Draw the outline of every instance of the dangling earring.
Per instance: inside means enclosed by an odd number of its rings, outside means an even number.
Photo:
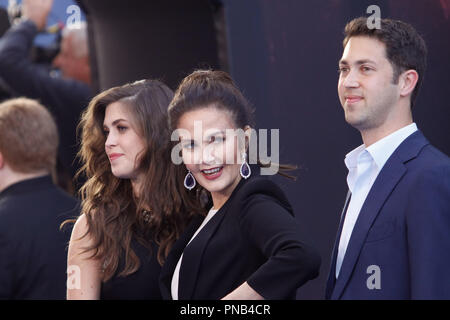
[[[246,153],[244,152],[242,157],[243,161],[243,162],[240,167],[240,173],[241,177],[245,179],[249,178],[251,174],[251,170],[249,165],[248,164],[246,160]]]
[[[196,185],[196,181],[194,177],[190,171],[189,169],[188,172],[186,176],[185,175],[184,183],[184,187],[188,189],[189,190],[193,189]]]

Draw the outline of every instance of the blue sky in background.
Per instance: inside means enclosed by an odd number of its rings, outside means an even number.
[[[60,22],[65,25],[67,20],[70,15],[66,13],[67,8],[71,5],[78,5],[74,0],[54,0],[52,10],[48,18],[47,25],[49,26]],[[35,44],[41,46],[48,46],[55,41],[55,35],[47,34],[39,34],[35,40]],[[0,7],[7,8],[9,0],[0,0]],[[81,20],[86,20],[84,15],[82,12],[81,16]],[[16,3],[21,3],[23,0],[17,0]]]

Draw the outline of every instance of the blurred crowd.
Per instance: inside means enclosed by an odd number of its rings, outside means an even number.
[[[76,192],[83,178],[73,179],[80,166],[76,156],[77,151],[76,128],[82,112],[92,97],[87,30],[86,23],[55,26],[52,31],[47,28],[47,20],[53,5],[53,0],[23,0],[19,16],[10,17],[4,9],[1,15],[3,25],[10,25],[0,39],[0,140],[0,298],[62,299],[65,295],[67,245],[71,234],[70,226],[60,231],[60,224],[64,221],[78,216],[80,212]],[[52,47],[43,48],[36,45],[35,38],[45,32],[57,33],[56,42]]]

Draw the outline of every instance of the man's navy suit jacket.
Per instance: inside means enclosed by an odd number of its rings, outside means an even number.
[[[54,185],[50,176],[44,176],[17,182],[0,192],[0,300],[5,299],[19,300],[66,299],[67,247],[71,233],[71,226],[67,226],[60,230],[60,226],[63,221],[78,217],[80,213],[80,206],[78,200],[70,196]]]
[[[430,144],[419,130],[408,137],[394,152],[380,172],[363,205],[353,230],[338,278],[334,277],[338,244],[344,218],[341,221],[333,252],[330,272],[327,284],[326,299],[450,299],[450,158]]]

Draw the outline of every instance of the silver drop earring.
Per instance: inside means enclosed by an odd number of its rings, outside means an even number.
[[[240,167],[240,173],[241,177],[245,179],[249,178],[251,174],[251,170],[249,165],[248,164],[246,160],[246,154],[244,151],[242,158],[243,162]]]
[[[189,190],[192,190],[196,185],[196,181],[194,177],[190,171],[189,169],[188,172],[186,176],[185,175],[184,183],[184,187]]]

